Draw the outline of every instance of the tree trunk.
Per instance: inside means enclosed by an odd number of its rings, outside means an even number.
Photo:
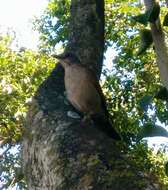
[[[87,190],[91,189],[98,190],[141,190],[149,188],[150,190],[161,189],[157,184],[137,169],[129,157],[124,154],[124,150],[121,145],[108,137],[103,133],[99,131],[91,124],[84,126],[80,126],[80,119],[75,119],[68,117],[67,113],[72,110],[72,106],[67,103],[64,91],[64,72],[61,66],[58,64],[51,74],[42,84],[39,88],[31,104],[25,125],[25,131],[22,145],[22,152],[23,166],[29,190]],[[80,60],[87,66],[91,67],[99,77],[101,69],[103,57],[104,43],[104,0],[71,0],[71,19],[69,43],[65,51],[72,51],[79,56]]]

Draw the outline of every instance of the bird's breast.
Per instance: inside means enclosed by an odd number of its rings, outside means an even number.
[[[89,79],[90,78],[89,74],[85,68],[77,68],[79,67],[73,68],[73,67],[66,70],[65,71],[65,86],[67,93],[68,98],[71,103],[75,108],[81,112],[86,113],[92,114],[99,113],[102,111],[101,104],[101,100],[100,96],[95,87],[91,82]]]

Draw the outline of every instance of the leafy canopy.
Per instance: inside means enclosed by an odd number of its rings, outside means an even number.
[[[24,120],[27,111],[28,105],[31,99],[37,88],[48,75],[55,64],[53,59],[42,53],[34,52],[21,47],[18,51],[11,50],[11,45],[13,40],[10,35],[0,36],[0,39],[0,99],[0,146],[3,151],[2,155],[0,155],[0,181],[5,184],[3,188],[7,187],[12,188],[10,187],[19,181],[18,185],[23,189],[25,186],[23,179],[23,176],[21,172],[20,155],[18,151],[14,151],[14,147],[19,144],[20,140],[22,136]]]

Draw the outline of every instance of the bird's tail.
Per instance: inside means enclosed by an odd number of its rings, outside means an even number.
[[[92,117],[91,117],[94,122],[95,126],[100,130],[106,134],[108,136],[116,140],[121,140],[121,138],[119,134],[117,132],[112,126],[108,118],[105,118],[99,115],[92,115]]]

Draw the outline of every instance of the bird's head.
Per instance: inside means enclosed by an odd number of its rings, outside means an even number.
[[[65,68],[68,66],[73,65],[71,64],[76,64],[80,63],[79,58],[78,60],[77,56],[72,53],[66,53],[58,55],[53,55],[54,58],[58,59],[62,66]]]

